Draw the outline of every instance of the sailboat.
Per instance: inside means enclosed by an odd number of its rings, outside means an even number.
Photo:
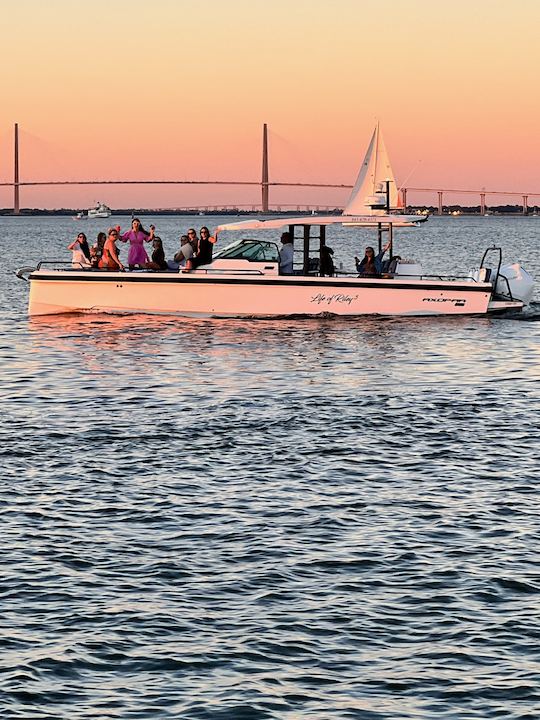
[[[42,261],[35,269],[21,268],[17,275],[30,282],[29,314],[33,316],[70,312],[119,312],[171,314],[195,317],[274,317],[328,314],[358,316],[374,314],[419,316],[440,315],[478,315],[522,309],[532,299],[533,279],[517,264],[503,267],[501,248],[491,248],[485,252],[478,269],[465,276],[426,275],[418,262],[402,261],[393,252],[393,227],[411,227],[427,220],[426,216],[406,215],[399,212],[398,190],[378,123],[343,215],[288,217],[228,223],[218,226],[213,233],[215,239],[225,231],[247,233],[217,252],[211,262],[188,273],[168,272],[125,272],[78,269],[57,269]],[[335,224],[376,229],[380,253],[385,232],[389,251],[388,265],[380,274],[367,277],[354,271],[329,275],[321,271],[327,227]],[[297,242],[297,261],[293,274],[281,274],[280,253],[277,242],[255,236],[257,231],[286,229]]]
[[[400,209],[399,194],[395,179],[378,121],[370,142],[349,200],[343,211],[343,215],[382,215],[391,211]]]

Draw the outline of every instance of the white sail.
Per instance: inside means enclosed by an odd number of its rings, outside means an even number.
[[[387,182],[389,189],[390,210],[398,208],[398,191],[386,148],[381,132],[377,123],[353,190],[343,213],[345,215],[373,215],[386,214]]]

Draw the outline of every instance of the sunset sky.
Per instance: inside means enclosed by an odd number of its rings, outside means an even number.
[[[0,115],[0,181],[13,180],[13,124],[20,123],[21,180],[100,179],[261,179],[262,124],[269,124],[270,180],[353,184],[375,123],[379,119],[398,182],[410,187],[455,187],[540,192],[539,0],[387,0],[381,3],[370,0],[101,0],[0,0],[3,30],[0,57],[2,100]],[[231,203],[260,203],[260,189],[236,187],[134,187],[22,188],[21,207],[89,207],[98,199],[114,207],[163,207]],[[346,191],[270,189],[271,203],[345,203]],[[12,206],[12,189],[0,187],[0,207]],[[435,196],[418,195],[408,200],[436,204]]]

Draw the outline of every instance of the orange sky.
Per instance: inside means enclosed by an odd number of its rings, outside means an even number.
[[[262,123],[270,127],[270,173],[273,180],[353,183],[376,121],[379,117],[398,182],[412,186],[480,188],[540,192],[539,97],[538,88],[540,4],[537,0],[455,0],[451,3],[428,0],[240,0],[92,0],[1,0],[4,31],[0,54],[2,101],[0,113],[0,181],[12,180],[13,124],[18,121],[21,132],[21,179],[165,178],[169,179],[260,179]],[[98,198],[114,207],[161,206],[261,202],[259,189],[205,186],[196,188],[131,188],[21,189],[21,206],[58,207],[88,207]],[[272,189],[273,203],[338,203],[347,199],[344,192]],[[0,187],[0,207],[12,205],[12,190]],[[435,198],[421,197],[417,201],[435,203]]]

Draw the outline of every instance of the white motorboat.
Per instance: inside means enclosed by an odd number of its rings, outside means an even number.
[[[73,218],[75,220],[80,220],[102,218],[107,218],[111,216],[112,212],[110,208],[106,205],[97,201],[95,208],[89,208],[86,212],[82,211],[78,212]]]
[[[321,277],[318,272],[319,260],[313,248],[311,230],[318,225],[319,233],[316,238],[319,249],[324,244],[325,230],[330,223],[343,222],[343,217],[331,217],[276,219],[265,221],[250,221],[220,226],[217,231],[249,231],[287,226],[303,242],[302,265],[294,275],[279,275],[279,251],[276,243],[245,236],[217,253],[212,263],[190,272],[116,272],[59,267],[57,262],[41,262],[36,269],[18,271],[19,277],[28,278],[30,285],[29,312],[30,316],[75,312],[139,313],[170,314],[197,317],[265,317],[330,314],[356,316],[371,314],[417,316],[448,315],[481,315],[511,310],[521,310],[532,298],[533,280],[518,264],[502,267],[502,252],[497,247],[485,255],[478,269],[462,277],[426,276],[419,264],[396,262],[393,270],[375,278],[367,278],[349,274]],[[380,236],[386,231],[392,240],[394,222],[399,226],[418,220],[416,216],[389,216],[377,217],[376,227]],[[347,225],[374,226],[374,218],[348,216]],[[495,257],[490,266],[487,262],[490,255]]]
[[[110,208],[106,205],[102,203],[98,202],[95,207],[88,210],[88,219],[99,218],[107,218],[111,216],[112,212]]]
[[[95,208],[90,208],[88,211],[88,218],[100,218],[111,217],[112,213],[112,209],[103,203],[98,202]]]
[[[214,233],[219,237],[224,232],[241,232],[243,236],[214,255],[213,262],[188,273],[144,271],[126,272],[65,268],[59,262],[43,261],[35,268],[22,268],[16,274],[30,282],[29,311],[30,316],[72,312],[147,313],[200,317],[270,317],[331,314],[343,316],[382,315],[424,316],[443,315],[474,315],[521,310],[533,297],[533,279],[518,264],[502,266],[502,250],[493,247],[486,252],[477,269],[458,277],[425,274],[420,264],[400,261],[394,253],[394,228],[411,227],[427,220],[427,216],[405,215],[397,213],[398,192],[378,126],[375,131],[348,204],[341,216],[316,216],[253,220],[220,225]],[[334,224],[375,229],[380,252],[385,237],[389,246],[388,265],[378,277],[360,277],[355,272],[321,276],[320,269],[327,227]],[[286,228],[301,245],[301,258],[291,276],[279,273],[279,250],[275,242],[257,238],[258,231]]]

